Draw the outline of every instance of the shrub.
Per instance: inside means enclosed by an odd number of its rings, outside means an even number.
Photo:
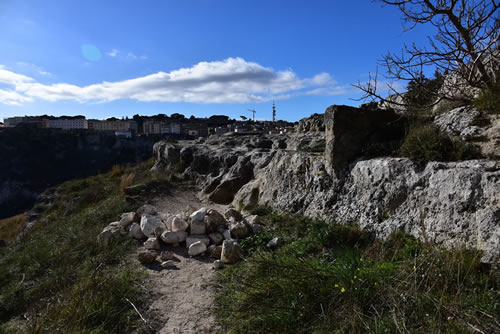
[[[475,106],[479,109],[483,110],[487,110],[494,113],[500,113],[500,80],[497,80],[495,84],[492,89],[488,89],[481,92],[477,99],[474,102]]]
[[[26,221],[26,214],[21,214],[16,216],[10,217],[11,218],[0,219],[0,240],[10,241],[14,239],[23,229],[24,225]]]
[[[447,134],[442,131],[432,123],[417,123],[412,125],[400,149],[401,155],[420,163],[426,163],[430,161],[459,161],[478,158],[479,156],[478,150],[471,144],[465,142],[459,138]]]

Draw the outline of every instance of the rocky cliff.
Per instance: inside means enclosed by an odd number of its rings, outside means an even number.
[[[200,186],[200,195],[218,203],[231,203],[238,208],[249,208],[256,205],[266,205],[280,210],[347,224],[357,224],[376,233],[378,237],[385,238],[393,232],[401,230],[419,239],[447,247],[463,246],[484,250],[482,261],[498,264],[500,245],[500,165],[497,161],[479,160],[459,162],[432,162],[422,167],[407,159],[394,157],[375,157],[360,150],[368,142],[379,147],[396,142],[400,133],[393,131],[387,136],[378,135],[391,128],[394,115],[388,114],[370,123],[353,121],[357,116],[345,117],[348,113],[369,112],[352,108],[336,106],[325,113],[326,138],[326,153],[300,149],[290,143],[300,143],[306,136],[307,142],[324,140],[324,133],[302,135],[297,133],[291,137],[275,136],[253,137],[248,136],[208,138],[204,143],[185,143],[176,145],[160,142],[153,147],[156,160],[155,169],[170,169],[196,181]],[[356,128],[366,135],[363,140],[347,143],[344,138],[353,134]],[[357,151],[356,156],[344,153],[349,148]]]
[[[39,193],[48,187],[55,185],[70,179],[84,177],[109,170],[115,164],[141,161],[151,157],[154,140],[150,138],[135,139],[119,138],[110,133],[72,132],[54,129],[39,129],[27,127],[0,129],[0,151],[2,155],[0,162],[0,218],[6,217],[16,214],[30,207],[34,202]]]

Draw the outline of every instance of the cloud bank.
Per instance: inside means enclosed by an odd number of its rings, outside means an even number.
[[[253,62],[248,62],[241,58],[229,58],[223,61],[207,62],[201,62],[189,68],[182,68],[168,73],[160,72],[145,76],[117,82],[106,82],[84,86],[80,86],[66,83],[46,84],[41,83],[27,76],[9,71],[0,65],[0,83],[11,87],[4,89],[0,88],[0,103],[18,105],[37,99],[55,102],[60,101],[75,101],[80,103],[95,102],[109,102],[121,99],[128,99],[145,102],[231,103],[262,102],[274,99],[285,99],[299,95],[335,95],[344,93],[341,87],[337,86],[335,82],[328,73],[320,73],[311,78],[300,79],[292,70],[276,71]]]

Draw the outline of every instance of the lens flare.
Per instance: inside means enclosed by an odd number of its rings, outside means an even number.
[[[99,49],[94,45],[90,44],[83,44],[81,47],[81,51],[84,58],[87,60],[95,62],[99,61],[101,58],[101,53]]]

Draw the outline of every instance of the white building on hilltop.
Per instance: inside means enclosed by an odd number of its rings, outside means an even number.
[[[48,120],[48,128],[70,129],[88,129],[88,122],[86,119],[82,119],[78,118],[80,119],[58,119]]]

